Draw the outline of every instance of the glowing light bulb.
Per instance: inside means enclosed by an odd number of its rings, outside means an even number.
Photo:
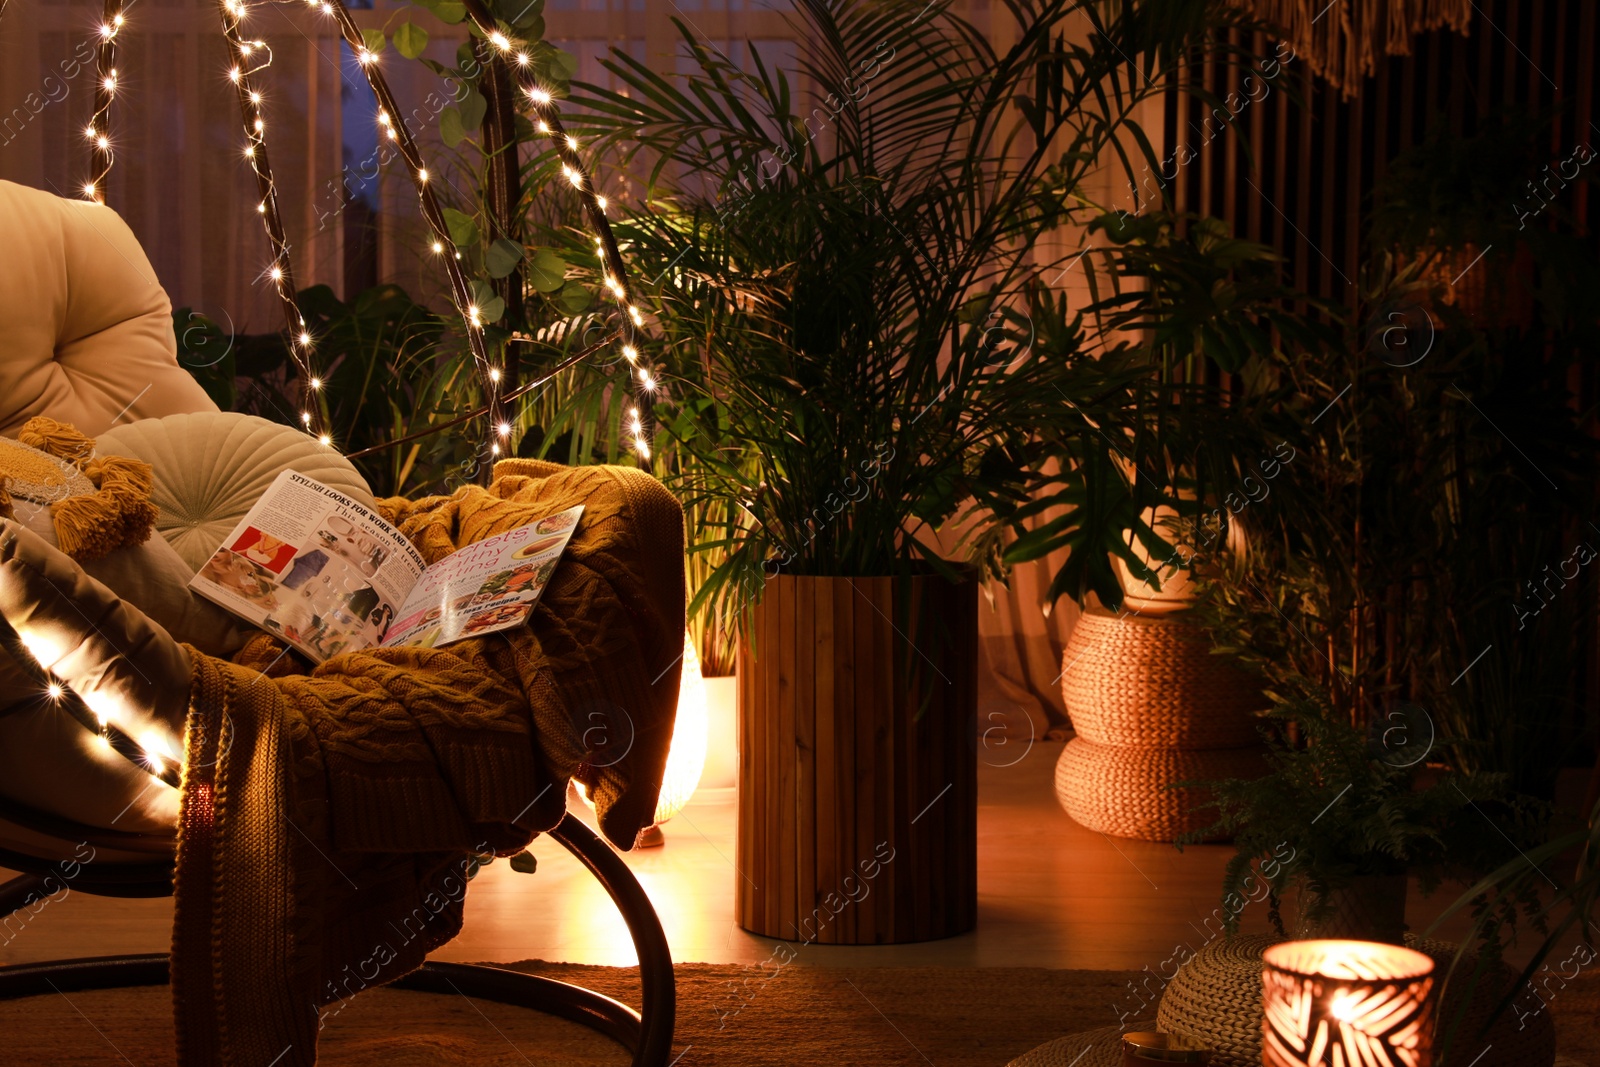
[[[98,134],[95,126],[92,124],[86,128],[86,137],[91,140],[94,140]]]
[[[299,343],[305,347],[310,347],[312,339],[308,332],[302,332],[299,338]]]
[[[502,373],[498,367],[492,367],[489,372],[490,381],[497,383],[501,380]]]
[[[310,412],[301,412],[301,419],[302,423],[308,426],[312,420],[312,416]]]
[[[90,197],[94,197],[96,193],[96,188],[95,184],[91,182],[92,183],[86,183],[84,187],[84,194]]]
[[[64,688],[58,683],[52,682],[48,684],[46,691],[51,700],[60,700],[64,693]]]
[[[377,56],[369,50],[363,48],[358,56],[359,62],[363,65],[370,65],[376,61]]]
[[[324,434],[319,437],[319,443],[325,447],[331,445],[331,436]]]
[[[104,38],[111,38],[115,33],[114,28],[108,24],[103,24],[100,29],[101,36]]]
[[[642,326],[643,320],[640,310],[635,306],[630,305],[628,310],[633,322],[637,326]]]
[[[310,382],[310,385],[313,390],[321,389],[322,385],[322,380],[318,377],[313,377]]]
[[[547,122],[541,120],[537,125],[538,132],[547,134],[550,132],[550,128]]]
[[[650,451],[647,444],[641,439],[636,438],[634,444],[636,452],[644,459],[650,459]]]
[[[510,41],[501,33],[497,31],[490,34],[489,39],[494,46],[501,51],[506,51],[510,49]]]
[[[546,91],[536,87],[527,89],[527,93],[534,102],[540,104],[545,104],[549,103],[551,99],[551,95]]]
[[[267,210],[267,206],[265,202],[260,202],[262,203],[258,203],[258,213],[265,214]]]
[[[390,125],[391,120],[386,111],[380,110],[377,117],[379,124],[386,127]]]
[[[607,199],[603,196],[596,197],[596,203],[601,211],[605,211],[607,207]]]
[[[500,446],[497,444],[491,444],[491,455],[498,455],[500,452]]]
[[[172,746],[166,737],[157,731],[152,730],[141,733],[138,739],[138,743],[146,758],[156,769],[160,769],[162,760],[169,759],[175,762],[177,758]]]
[[[388,138],[393,141],[398,139],[398,134],[396,130],[390,127],[387,132]]]
[[[109,92],[114,91],[116,86],[116,80],[114,76],[109,76],[103,80],[103,87]]]
[[[479,325],[480,311],[476,305],[468,306],[467,313],[473,325]]]
[[[565,138],[565,143],[568,149],[575,151],[578,147],[578,141],[571,135],[567,135]]]
[[[623,346],[623,355],[631,362],[637,361],[639,355],[637,350],[633,345],[629,344]]]
[[[656,388],[656,383],[651,374],[647,371],[641,369],[640,373],[641,385],[647,392],[652,391]]]
[[[258,132],[264,132],[264,121],[260,118],[256,118],[253,123],[254,129]]]
[[[497,431],[500,436],[504,437],[509,435],[511,428],[509,424],[503,422],[497,427]]]
[[[113,17],[113,25],[119,29],[124,23],[124,16],[120,14]]]
[[[92,742],[100,752],[110,754],[113,750],[111,743],[108,737],[102,734],[95,734]]]
[[[245,157],[253,160],[255,156],[255,150],[254,146],[247,146],[244,151]]]
[[[281,268],[274,266],[270,272],[270,277],[275,281],[280,281],[283,277],[283,272]]]
[[[248,56],[253,52],[253,45],[247,42],[239,44],[239,50],[243,55]]]
[[[518,52],[515,58],[519,66],[527,66],[531,61],[529,54]]]
[[[229,77],[234,83],[238,83],[240,81],[242,74],[240,68],[235,67],[229,70]]]
[[[431,246],[434,253],[441,253],[444,251],[444,247],[442,243],[438,241],[434,241]]]
[[[582,183],[582,176],[577,170],[568,169],[567,176],[571,184],[575,187],[581,187]]]
[[[424,183],[428,181],[429,175],[425,167],[418,170],[418,180]]]
[[[102,726],[115,721],[123,716],[125,709],[117,698],[101,692],[93,692],[85,695],[84,700]]]
[[[326,14],[331,15],[334,13],[334,9],[330,3],[323,2],[320,5],[321,10]]]
[[[99,148],[106,149],[109,145],[109,140],[104,136],[97,138],[96,143]]]
[[[262,97],[260,93],[254,91],[250,93],[249,98],[253,104],[259,105],[262,101]]]

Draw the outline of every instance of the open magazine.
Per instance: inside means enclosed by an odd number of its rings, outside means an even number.
[[[522,625],[531,614],[583,512],[580,505],[466,547],[429,566],[400,532],[351,498],[294,471],[284,471],[191,581],[191,587],[199,594],[289,642],[319,663],[344,651],[380,646],[437,646]]]

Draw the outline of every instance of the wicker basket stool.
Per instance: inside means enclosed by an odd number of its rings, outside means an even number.
[[[1156,1030],[1154,1020],[1131,1021],[1123,1026],[1112,1025],[1055,1039],[1037,1047],[1009,1062],[1005,1067],[1121,1067],[1123,1061],[1121,1039],[1124,1033]]]
[[[1260,748],[1195,749],[1097,744],[1080,736],[1069,741],[1058,760],[1055,777],[1056,796],[1067,813],[1080,824],[1110,835],[1165,842],[1203,828],[1216,820],[1213,811],[1196,810],[1210,798],[1207,790],[1193,787],[1170,789],[1172,782],[1256,777],[1267,771]]]
[[[1056,766],[1056,788],[1059,801],[1070,816],[1087,827],[1107,834],[1162,841],[1206,827],[1215,815],[1195,809],[1208,799],[1202,790],[1166,788],[1180,781],[1256,776],[1265,772],[1252,713],[1264,704],[1258,685],[1234,664],[1211,653],[1208,638],[1182,612],[1160,615],[1118,615],[1094,606],[1078,618],[1063,654],[1062,693],[1077,736],[1067,745]]]
[[[1262,952],[1278,940],[1267,936],[1241,936],[1229,941],[1216,941],[1197,952],[1166,985],[1158,1010],[1158,1030],[1192,1035],[1213,1049],[1209,1067],[1260,1067],[1262,1037]],[[1523,1030],[1515,1011],[1506,1011],[1481,1040],[1476,1034],[1482,1022],[1503,992],[1504,984],[1490,990],[1487,982],[1476,991],[1450,1059],[1437,1067],[1550,1067],[1555,1063],[1555,1027],[1549,1011],[1527,1017]],[[1441,976],[1448,969],[1457,947],[1451,943],[1406,936],[1407,945],[1432,957]],[[1438,1018],[1447,1020],[1460,1003],[1460,986],[1447,992]],[[1502,978],[1508,982],[1513,974],[1503,968]]]

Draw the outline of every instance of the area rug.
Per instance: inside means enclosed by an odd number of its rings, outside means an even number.
[[[1055,1037],[1116,1023],[1115,1003],[1125,1002],[1132,973],[1025,969],[747,967],[694,965],[678,966],[677,1067],[882,1064],[915,1067],[998,1067]],[[572,1023],[477,999],[380,990],[359,995],[325,1021],[321,1062],[331,1067],[482,1067],[494,1065],[557,1067],[608,1067],[629,1062],[616,1046]],[[0,1003],[0,1062],[9,1067],[168,1067],[173,1061],[168,995],[164,987],[95,993],[79,992]],[[1587,974],[1562,989],[1547,1005],[1556,1014],[1561,1052],[1585,1064],[1600,1067],[1600,982]],[[515,967],[586,986],[637,1004],[637,970],[530,962]]]

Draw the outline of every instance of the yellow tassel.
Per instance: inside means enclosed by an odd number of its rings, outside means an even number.
[[[0,475],[0,517],[8,519],[14,519],[13,501],[9,489],[10,479]]]
[[[151,465],[132,458],[94,455],[94,442],[69,425],[43,416],[28,420],[17,440],[74,464],[98,489],[97,493],[65,498],[50,505],[60,550],[79,562],[96,560],[120,548],[143,544],[153,532],[158,510],[149,500],[154,478]]]
[[[38,416],[27,421],[17,438],[21,443],[40,450],[72,463],[82,469],[82,465],[94,456],[94,441],[81,433],[74,426],[43,416]]]

